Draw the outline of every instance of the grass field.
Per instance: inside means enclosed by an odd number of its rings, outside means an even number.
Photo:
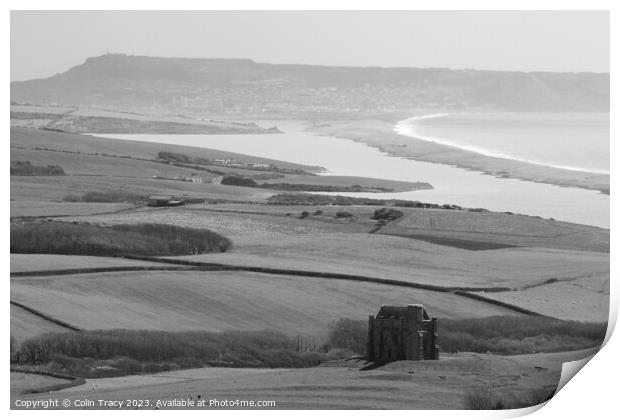
[[[187,178],[196,173],[205,180],[211,180],[215,175],[211,173],[159,163],[107,156],[95,156],[80,154],[38,150],[11,149],[11,160],[28,160],[34,165],[46,165],[51,162],[62,167],[68,175],[109,175],[145,178],[156,176],[165,176],[170,178],[179,177]]]
[[[273,193],[268,190],[245,188],[240,188],[222,185],[206,184],[149,178],[138,178],[118,177],[113,175],[97,176],[76,175],[63,177],[62,183],[55,182],[48,177],[11,177],[11,198],[17,201],[47,201],[52,202],[61,201],[68,195],[81,195],[87,192],[96,191],[117,191],[121,185],[124,192],[139,195],[150,195],[154,194],[171,195],[182,197],[199,197],[213,199],[256,201],[263,201]]]
[[[83,268],[118,267],[153,266],[166,266],[169,264],[153,262],[145,263],[141,261],[119,258],[76,255],[36,254],[11,254],[10,259],[10,267],[11,273],[33,271],[62,270],[62,269]]]
[[[466,212],[427,209],[408,212],[406,216],[380,231],[385,234],[406,235],[427,235],[448,238],[465,239],[501,243],[517,246],[532,246],[581,250],[603,252],[609,252],[609,231],[602,229],[579,225],[542,219],[534,217],[490,212]]]
[[[10,372],[10,393],[11,397],[16,397],[29,390],[37,389],[57,385],[70,383],[71,381],[67,379],[63,379],[42,375],[17,372]]]
[[[134,205],[127,203],[85,203],[81,202],[77,203],[38,201],[11,201],[10,206],[10,218],[25,217],[47,217],[81,215],[114,212],[121,211],[133,208]]]
[[[400,208],[405,213],[405,217],[382,228],[378,233],[406,237],[409,233],[441,238],[451,238],[487,242],[501,243],[512,246],[569,249],[607,253],[609,249],[609,231],[591,227],[544,220],[538,218],[497,213],[474,213],[461,211]],[[235,218],[237,213],[254,214],[257,219],[267,219],[267,216],[299,216],[302,211],[307,211],[313,216],[309,219],[298,223],[302,225],[312,222],[317,226],[323,226],[334,232],[368,232],[375,226],[376,220],[371,219],[375,210],[382,207],[370,206],[279,206],[247,203],[243,204],[194,205],[180,209],[169,210],[170,215],[179,219],[179,223],[192,219],[191,223],[209,223],[208,216],[204,212],[217,211],[220,218]],[[351,213],[354,217],[336,221],[335,214],[340,211]],[[110,220],[115,223],[122,223],[125,215],[116,215],[101,220]],[[506,230],[503,226],[514,222],[523,231]],[[444,224],[431,228],[427,226],[430,219],[433,223],[436,218]],[[227,186],[231,189],[250,192],[256,189]],[[482,218],[478,225],[467,223],[478,219]],[[197,219],[193,216],[201,211],[203,216]],[[342,226],[348,225],[349,228],[337,228],[335,224]],[[494,225],[498,226],[499,233],[494,233]],[[279,223],[286,224],[290,222],[280,219]],[[147,217],[159,218],[159,215],[153,214]],[[321,215],[315,215],[315,211],[320,211]]]
[[[65,332],[69,331],[68,329],[48,321],[21,308],[13,305],[10,306],[10,334],[14,339],[16,344],[18,344],[29,338],[42,334],[52,332]]]
[[[282,206],[265,204],[273,191],[208,183],[217,174],[148,161],[164,151],[205,159],[229,158],[260,163],[272,163],[291,170],[314,170],[308,167],[204,149],[97,138],[15,127],[11,132],[11,158],[42,166],[61,165],[67,174],[63,177],[11,176],[11,218],[52,218],[57,221],[111,225],[149,223],[161,223],[195,229],[210,229],[234,240],[233,252],[197,256],[179,255],[180,260],[339,273],[407,281],[445,287],[504,288],[512,290],[480,293],[486,297],[562,319],[605,322],[609,305],[609,230],[502,213],[403,208],[404,216],[378,229],[373,206]],[[324,340],[331,322],[341,318],[365,319],[382,305],[423,304],[432,315],[444,320],[515,314],[512,310],[459,295],[353,281],[244,272],[170,271],[120,272],[11,278],[11,299],[50,317],[84,329],[124,328],[175,331],[261,330],[269,328],[315,340]],[[354,362],[336,363],[331,367],[296,370],[243,370],[214,369],[171,372],[167,378],[155,375],[102,381],[102,390],[91,395],[122,398],[190,396],[209,389],[213,397],[274,397],[284,407],[329,408],[465,408],[468,388],[498,389],[515,401],[557,384],[560,360],[571,360],[577,353],[504,357],[466,354],[444,355],[439,363],[394,363],[370,372],[359,372]],[[11,272],[89,268],[155,266],[160,264],[100,256],[11,255]],[[176,208],[151,208],[121,203],[62,202],[69,195],[82,196],[88,192],[114,195],[120,191],[129,196],[167,195],[207,199],[209,204],[194,204]],[[45,332],[62,332],[68,329],[11,304],[11,333],[17,343]],[[256,182],[378,186],[383,188],[410,189],[411,184],[349,177],[285,176]],[[208,182],[202,184],[153,178],[189,177],[195,172]],[[270,175],[265,172],[235,168],[236,174],[246,177]],[[61,391],[69,396],[84,394],[92,382],[78,389]],[[15,377],[16,388],[25,379]],[[208,169],[218,171],[223,167],[212,165]],[[76,153],[32,149],[46,148]]]
[[[177,257],[181,259],[239,265],[322,271],[369,276],[451,287],[505,288],[520,290],[500,294],[494,293],[485,296],[506,301],[531,310],[565,319],[606,320],[609,295],[604,289],[601,293],[588,291],[591,280],[594,287],[609,285],[609,253],[593,252],[608,240],[608,231],[526,217],[482,213],[497,225],[508,223],[508,218],[513,218],[523,226],[523,234],[505,229],[505,233],[494,235],[485,223],[473,224],[478,213],[432,210],[432,214],[441,221],[444,228],[453,222],[460,229],[433,230],[432,235],[470,235],[504,241],[538,245],[509,247],[501,249],[474,251],[391,235],[367,234],[376,224],[371,218],[375,208],[360,206],[269,206],[230,203],[218,205],[191,205],[184,208],[132,211],[115,214],[65,218],[69,220],[110,223],[166,222],[178,225],[209,228],[228,236],[236,243],[233,251],[225,254]],[[411,226],[420,211],[428,216],[429,210],[403,209],[407,226]],[[520,289],[544,283],[553,279],[557,281],[542,288],[521,291]],[[335,218],[338,210],[353,213],[353,218]],[[583,283],[584,288],[568,287],[566,283],[572,281]],[[380,230],[405,229],[396,225],[397,221]],[[304,210],[310,214],[308,218],[298,219]],[[469,233],[466,226],[473,230],[478,229],[483,233]],[[578,236],[589,235],[589,240],[577,240]]]
[[[302,165],[238,154],[209,149],[183,146],[165,145],[143,142],[120,140],[41,130],[18,128],[11,128],[11,145],[27,149],[44,148],[56,150],[62,150],[79,151],[83,154],[87,154],[130,155],[137,158],[154,159],[162,150],[189,155],[193,157],[209,159],[226,158],[259,163],[273,163],[280,167],[295,169],[312,169]]]
[[[274,400],[278,409],[467,409],[466,393],[475,387],[491,388],[502,394],[517,397],[530,396],[533,391],[547,392],[555,389],[559,380],[562,362],[581,359],[593,351],[574,352],[512,356],[499,356],[464,353],[456,355],[442,355],[439,361],[410,362],[406,361],[392,363],[371,371],[358,371],[359,365],[354,362],[332,362],[323,367],[304,369],[236,369],[218,368],[196,369],[150,375],[88,380],[86,384],[58,392],[59,398],[75,399],[86,396],[92,399],[125,399],[127,395],[140,399],[157,399],[190,398],[194,401],[218,399]],[[49,397],[33,395],[27,398],[35,400]]]
[[[268,172],[217,166],[208,166],[211,172],[195,168],[186,168],[154,161],[162,150],[186,154],[193,157],[208,159],[234,159],[244,162],[274,164],[281,168],[289,170],[316,170],[312,168],[290,163],[207,149],[108,139],[42,130],[19,128],[11,128],[11,159],[28,160],[37,165],[65,165],[68,176],[61,180],[50,180],[43,177],[11,177],[11,199],[18,201],[61,201],[69,194],[80,195],[90,191],[106,191],[124,189],[129,193],[146,195],[159,194],[236,200],[240,199],[261,201],[271,194],[270,190],[240,189],[208,184],[218,173],[239,173],[245,176],[264,175]],[[194,175],[202,178],[204,183],[199,184],[177,180],[155,179],[155,175],[162,178],[188,178]]]
[[[514,304],[527,309],[533,310],[542,314],[563,319],[598,322],[606,322],[609,318],[610,292],[610,284],[609,273],[601,275],[596,275],[580,278],[569,278],[562,281],[518,291],[491,293],[484,294],[486,296],[501,301]]]
[[[365,233],[373,227],[374,221],[369,220],[353,223],[348,220],[336,220],[332,217],[325,220],[312,218],[299,220],[300,213],[289,212],[289,217],[284,213],[287,209],[281,209],[280,213],[272,214],[253,213],[248,211],[244,212],[228,212],[210,211],[214,208],[201,208],[201,206],[186,206],[181,208],[135,211],[108,215],[75,217],[70,220],[114,224],[126,224],[137,223],[141,221],[151,223],[171,223],[179,226],[210,229],[216,231],[241,243],[259,241],[265,244],[271,243],[285,235],[289,237],[314,233],[318,234],[334,232],[348,232]]]
[[[235,239],[235,248],[232,252],[222,255],[176,257],[184,260],[219,262],[242,265],[264,266],[278,268],[293,268],[375,276],[436,285],[460,287],[497,287],[518,288],[543,282],[551,278],[587,278],[593,274],[608,275],[609,254],[535,248],[512,248],[482,251],[472,251],[432,244],[426,242],[384,235],[341,233],[310,233],[298,236],[282,235],[277,241],[245,240]]]
[[[11,104],[10,109],[13,112],[34,113],[38,113],[57,114],[59,115],[69,113],[76,110],[76,107],[53,106],[33,105],[15,105]]]
[[[210,183],[220,174],[237,175],[246,177],[273,178],[273,182],[298,183],[317,185],[379,187],[402,191],[415,189],[417,185],[412,183],[352,177],[332,177],[288,175],[283,178],[281,173],[212,164],[199,167],[182,167],[155,161],[162,151],[186,155],[194,159],[212,160],[219,159],[231,159],[247,163],[272,164],[285,171],[317,171],[314,167],[207,149],[109,139],[43,130],[20,128],[11,128],[11,160],[28,160],[34,165],[44,166],[53,165],[62,167],[68,176],[53,180],[37,177],[11,177],[11,200],[61,202],[67,195],[81,195],[87,192],[117,191],[120,187],[129,194],[143,195],[160,194],[214,200],[237,200],[263,202],[274,192],[263,188],[240,188]],[[197,184],[181,181],[193,177],[200,177],[204,183]],[[54,215],[40,211],[41,216]]]
[[[30,278],[24,277],[11,279],[11,299],[34,308],[45,314],[85,329],[127,328],[132,329],[161,329],[171,331],[203,330],[218,331],[229,329],[245,330],[276,329],[292,335],[325,335],[330,322],[340,318],[364,319],[386,302],[403,305],[421,301],[433,316],[446,317],[477,317],[512,314],[510,310],[451,294],[401,288],[342,280],[335,280],[236,272],[132,272],[128,273],[104,273]]]

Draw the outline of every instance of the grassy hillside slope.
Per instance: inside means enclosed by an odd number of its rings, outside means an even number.
[[[168,145],[134,141],[120,140],[44,130],[11,127],[11,147],[17,146],[28,149],[41,148],[46,148],[54,150],[63,150],[88,154],[129,155],[137,158],[154,159],[161,150],[178,153],[185,154],[198,158],[210,159],[227,158],[258,163],[273,163],[282,168],[301,169],[310,169],[309,167],[292,163],[228,152],[211,149],[184,146]]]
[[[320,279],[238,272],[234,273],[218,272],[133,272],[129,273],[104,273],[62,276],[12,278],[11,283],[11,299],[36,309],[43,313],[84,329],[128,328],[133,329],[160,329],[172,331],[197,329],[216,331],[231,329],[245,330],[276,329],[292,335],[300,334],[321,336],[326,333],[329,323],[342,317],[364,319],[386,303],[403,305],[414,302],[422,302],[432,315],[443,317],[480,317],[494,315],[515,314],[510,310],[455,295],[341,280]]]

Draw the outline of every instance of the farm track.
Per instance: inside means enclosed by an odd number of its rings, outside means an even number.
[[[243,266],[215,263],[199,262],[159,257],[133,256],[126,256],[122,258],[151,262],[172,264],[177,266],[149,266],[127,267],[106,267],[32,271],[11,273],[11,277],[38,277],[111,272],[136,271],[240,271],[279,275],[297,276],[313,278],[323,278],[372,283],[454,294],[505,308],[526,315],[545,316],[536,312],[514,305],[479,295],[471,292],[493,292],[512,291],[508,288],[488,288],[448,287],[409,282],[398,280],[337,273],[274,268],[251,266]],[[28,310],[36,315],[39,314],[28,308]]]

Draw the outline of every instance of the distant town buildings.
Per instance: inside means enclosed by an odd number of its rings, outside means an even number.
[[[404,86],[400,85],[370,85],[339,87],[328,86],[312,87],[299,85],[281,80],[264,80],[259,83],[249,82],[236,82],[226,87],[204,86],[199,95],[194,92],[188,92],[182,89],[171,94],[172,100],[167,106],[171,108],[190,109],[198,113],[209,113],[233,115],[238,114],[268,114],[272,113],[282,115],[313,114],[347,114],[363,112],[390,112],[417,107],[425,107],[441,109],[458,109],[468,105],[467,101],[452,92],[446,93],[429,88],[426,81]]]

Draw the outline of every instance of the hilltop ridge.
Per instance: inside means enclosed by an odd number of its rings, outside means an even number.
[[[361,113],[400,112],[416,108],[519,110],[524,111],[609,111],[609,95],[610,77],[608,73],[566,73],[493,71],[464,69],[384,67],[354,67],[259,63],[249,59],[187,58],[169,58],[109,54],[90,58],[83,63],[49,78],[11,83],[11,101],[88,106],[112,106],[123,108],[191,109],[234,114],[271,113],[287,115],[303,113],[324,114],[332,113],[349,115]]]

